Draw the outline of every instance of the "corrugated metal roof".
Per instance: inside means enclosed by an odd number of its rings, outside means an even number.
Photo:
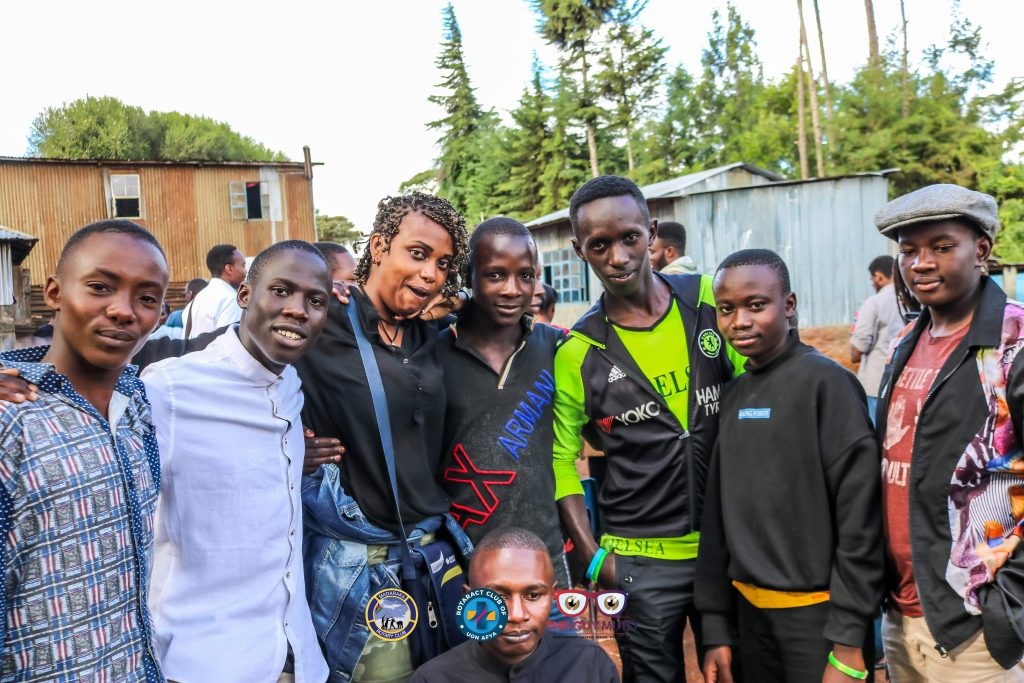
[[[300,169],[304,168],[304,162],[256,161],[224,161],[202,160],[121,160],[99,159],[67,159],[32,157],[20,157],[0,156],[0,164],[9,163],[44,164],[58,164],[137,167],[142,166],[232,166],[255,167],[282,167]],[[311,162],[315,166],[322,166],[324,162]]]
[[[676,178],[647,185],[640,188],[645,198],[649,200],[677,196],[685,194],[684,190],[717,175],[737,169],[742,168],[753,174],[762,176],[771,181],[783,181],[783,177],[753,165],[740,162],[734,163],[682,176]],[[526,223],[527,227],[537,227],[569,218],[569,207],[560,210],[538,218]]]
[[[21,232],[10,229],[0,224],[0,242],[10,247],[12,264],[19,266],[38,241],[37,237]]]

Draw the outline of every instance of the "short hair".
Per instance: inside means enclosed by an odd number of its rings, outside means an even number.
[[[473,256],[480,242],[486,238],[499,235],[514,236],[526,238],[530,243],[536,256],[537,250],[533,235],[527,227],[517,220],[504,216],[499,216],[485,220],[476,226],[469,237],[469,254],[465,276],[467,283],[470,283]]]
[[[56,266],[56,271],[60,272],[68,261],[87,238],[98,234],[122,234],[148,243],[157,249],[166,262],[166,255],[158,240],[147,230],[141,226],[131,221],[122,219],[106,219],[89,224],[79,229],[71,235],[63,247]]]
[[[191,293],[193,297],[203,290],[209,284],[207,280],[203,278],[194,278],[187,283],[184,290]]]
[[[543,289],[544,293],[541,302],[541,310],[546,310],[558,303],[560,299],[559,292],[547,283],[543,283]]]
[[[891,279],[893,275],[895,260],[892,256],[886,255],[882,255],[873,259],[869,265],[869,274],[879,273]]]
[[[470,562],[470,570],[476,558],[483,552],[507,549],[519,549],[535,551],[541,553],[550,561],[547,546],[534,532],[518,527],[507,526],[496,529],[486,534],[475,547]]]
[[[686,232],[684,226],[677,222],[667,221],[658,223],[657,238],[662,240],[666,244],[675,247],[681,255],[685,253],[686,239]]]
[[[211,248],[208,252],[206,258],[206,264],[212,277],[219,278],[222,274],[225,267],[233,262],[234,254],[238,249],[235,245],[229,244],[219,244]]]
[[[347,253],[350,251],[343,245],[337,243],[326,241],[319,241],[311,244],[315,247],[328,259],[336,255]]]
[[[776,274],[782,289],[782,294],[789,294],[792,290],[790,280],[789,270],[782,258],[776,252],[766,249],[744,249],[736,252],[728,256],[721,262],[716,270],[716,278],[719,272],[729,269],[744,266],[766,266],[772,269]]]
[[[366,284],[371,269],[372,255],[368,240],[374,234],[379,234],[383,239],[385,252],[389,250],[392,239],[398,233],[400,224],[406,215],[414,212],[419,213],[445,228],[453,242],[453,259],[441,292],[446,296],[454,296],[458,290],[468,259],[468,239],[465,220],[449,201],[431,194],[415,191],[406,195],[385,197],[379,202],[371,233],[366,239],[367,248],[363,252],[353,274],[359,284]]]
[[[574,234],[578,232],[578,214],[580,207],[591,202],[608,197],[629,196],[633,198],[641,212],[645,224],[649,223],[650,215],[646,200],[642,192],[635,182],[626,177],[610,175],[596,177],[588,181],[574,192],[570,200],[569,217]]]
[[[328,280],[330,280],[330,267],[324,254],[311,243],[301,240],[286,240],[273,244],[262,251],[255,257],[246,275],[246,281],[251,285],[255,282],[260,273],[267,263],[276,255],[285,251],[300,251],[311,254],[321,261],[328,274]]]

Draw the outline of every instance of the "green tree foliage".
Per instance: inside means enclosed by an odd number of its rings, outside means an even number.
[[[637,14],[644,3],[627,3],[622,0],[533,0],[533,6],[539,18],[538,29],[543,38],[562,52],[561,67],[563,73],[573,72],[579,75],[580,85],[574,116],[582,123],[586,133],[591,173],[594,177],[599,175],[599,163],[596,128],[602,113],[598,103],[598,93],[592,81],[592,70],[598,57],[597,37],[600,30],[610,19],[616,11]]]
[[[364,237],[363,233],[356,229],[354,225],[346,216],[324,216],[317,210],[315,214],[315,221],[319,241],[327,241],[350,246]]]
[[[207,118],[172,112],[146,112],[139,107],[128,105],[113,97],[88,97],[57,107],[47,108],[34,119],[29,137],[31,153],[42,157],[134,160],[285,161],[284,155],[234,131],[227,124]]]
[[[493,112],[484,110],[478,103],[465,66],[461,33],[453,7],[449,4],[444,11],[444,41],[436,64],[444,76],[439,86],[444,93],[431,96],[430,101],[444,109],[444,117],[430,123],[427,127],[442,132],[438,142],[442,152],[438,161],[438,178],[439,192],[453,203],[456,207],[470,215],[481,210],[483,198],[480,193],[493,185],[492,179],[479,177],[480,168],[488,163],[485,157],[496,149],[494,137],[497,117]]]
[[[600,58],[601,71],[594,75],[600,92],[612,105],[606,116],[611,128],[623,142],[626,149],[629,175],[635,176],[634,134],[653,107],[655,95],[665,71],[664,54],[667,49],[649,28],[631,25],[636,16],[620,10],[608,33],[605,49]]]
[[[446,42],[438,64],[445,74],[446,95],[437,99],[449,116],[437,125],[443,132],[440,170],[426,171],[407,182],[428,186],[434,179],[472,222],[501,212],[526,221],[566,207],[571,193],[594,173],[593,160],[599,158],[602,173],[629,173],[643,185],[741,160],[788,177],[798,176],[797,68],[774,80],[764,79],[754,32],[733,5],[714,13],[699,72],[691,73],[680,65],[665,71],[660,40],[636,21],[643,0],[533,0],[541,35],[558,48],[561,56],[549,80],[538,63],[506,126],[476,100],[462,64],[461,37],[450,9],[446,14]],[[1013,80],[1001,91],[991,92],[992,62],[987,59],[980,29],[955,12],[949,35],[926,51],[922,61],[904,77],[902,54],[892,42],[876,59],[867,61],[848,83],[832,83],[832,129],[826,141],[831,172],[836,175],[899,168],[900,172],[889,176],[891,192],[899,195],[929,183],[950,182],[993,194],[999,202],[1003,227],[996,244],[997,257],[1024,263],[1024,165],[1018,161],[1024,138],[1024,79]],[[806,143],[813,146],[809,124]]]

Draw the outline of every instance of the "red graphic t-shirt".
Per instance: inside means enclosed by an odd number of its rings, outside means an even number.
[[[960,330],[945,337],[934,337],[927,330],[923,333],[892,391],[887,414],[887,429],[882,445],[881,475],[887,560],[896,583],[889,586],[889,599],[901,613],[910,617],[921,617],[922,613],[914,579],[911,557],[909,517],[909,488],[913,438],[919,414],[926,397],[946,360],[967,333],[970,325],[966,325]]]

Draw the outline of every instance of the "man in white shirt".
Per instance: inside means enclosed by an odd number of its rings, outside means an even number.
[[[183,315],[186,339],[190,339],[206,332],[210,332],[240,320],[242,311],[237,301],[237,290],[246,277],[246,268],[243,255],[233,244],[215,245],[208,253],[206,261],[211,274],[211,279],[206,287],[196,295],[184,310]]]
[[[885,366],[890,342],[905,324],[899,309],[896,295],[892,280],[894,260],[890,255],[875,257],[869,265],[872,285],[876,293],[864,301],[858,313],[854,330],[850,342],[851,362],[860,363],[857,375],[867,395],[869,414],[874,422],[878,392]]]
[[[306,599],[302,561],[301,483],[304,443],[300,414],[303,403],[299,377],[291,366],[316,342],[325,321],[331,288],[330,270],[322,254],[305,241],[288,241],[275,244],[257,256],[237,298],[244,311],[240,324],[231,327],[204,350],[149,366],[144,375],[161,453],[161,484],[150,598],[157,653],[167,680],[183,683],[273,683],[277,682],[324,683],[329,673],[317,641]]]

